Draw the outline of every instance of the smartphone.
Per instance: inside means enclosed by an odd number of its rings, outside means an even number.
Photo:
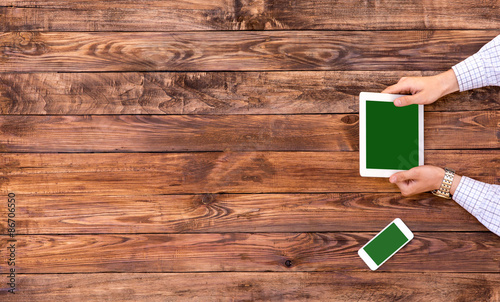
[[[405,225],[401,219],[396,218],[358,251],[358,253],[361,258],[368,266],[372,270],[376,270],[391,257],[411,240],[414,236],[410,229]]]

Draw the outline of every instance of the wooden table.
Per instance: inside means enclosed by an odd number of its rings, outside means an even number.
[[[324,0],[188,1],[1,0],[0,11],[0,186],[1,301],[272,301],[500,301],[500,240],[457,204],[427,193],[403,199],[397,188],[385,179],[359,178],[358,97],[360,91],[380,91],[404,76],[434,75],[469,57],[500,32],[499,1],[405,0],[373,1]],[[457,173],[490,183],[499,183],[500,115],[500,89],[491,87],[451,95],[425,108],[425,163],[455,168]],[[376,272],[371,272],[357,255],[357,250],[395,217],[403,219],[414,233],[416,238]],[[14,223],[8,224],[8,193],[15,201]],[[9,293],[10,269],[14,269],[15,294]],[[16,263],[7,264],[12,252]]]

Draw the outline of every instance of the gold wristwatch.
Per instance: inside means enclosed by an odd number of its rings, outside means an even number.
[[[437,190],[433,190],[432,193],[437,196],[448,199],[451,199],[450,191],[453,180],[455,175],[455,171],[453,169],[445,168],[444,167],[445,173],[443,180],[439,189]]]

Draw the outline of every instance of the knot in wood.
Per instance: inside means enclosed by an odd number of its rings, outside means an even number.
[[[352,124],[356,123],[359,119],[359,116],[357,115],[347,115],[343,117],[342,116],[341,121],[344,123],[348,124]]]
[[[21,53],[29,55],[41,55],[47,53],[47,48],[43,42],[40,37],[41,37],[40,33],[32,32],[18,32],[13,34],[12,45],[11,51],[17,53]]]
[[[216,198],[214,194],[209,193],[207,194],[203,194],[202,196],[202,200],[201,200],[203,204],[208,205],[209,205],[215,202]]]
[[[291,260],[286,260],[285,262],[285,266],[289,268],[290,267],[293,265]]]

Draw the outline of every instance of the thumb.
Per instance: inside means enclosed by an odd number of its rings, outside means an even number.
[[[394,105],[398,107],[401,107],[413,104],[418,104],[418,95],[408,95],[410,96],[405,96],[398,98],[394,100]]]
[[[389,180],[392,183],[396,183],[405,181],[411,179],[413,179],[413,174],[411,170],[409,170],[407,171],[397,172],[390,177]]]

